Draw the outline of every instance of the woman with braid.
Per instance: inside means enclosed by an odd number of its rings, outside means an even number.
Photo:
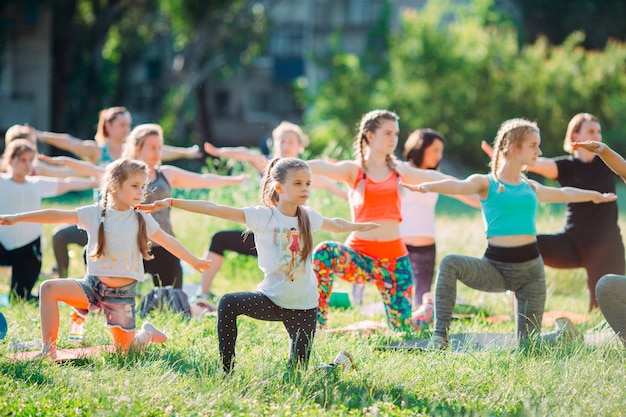
[[[134,209],[143,200],[148,178],[147,166],[143,162],[126,159],[121,159],[108,165],[101,182],[102,201],[92,205],[70,210],[47,209],[0,216],[0,225],[12,225],[18,222],[43,223],[63,223],[74,224],[87,231],[88,239],[87,273],[83,279],[54,279],[45,281],[40,287],[40,316],[43,346],[39,356],[56,358],[56,349],[59,326],[59,302],[63,302],[76,309],[83,318],[91,311],[103,310],[116,347],[126,352],[131,346],[140,349],[151,342],[158,343],[166,342],[167,337],[148,322],[144,323],[141,331],[135,334],[135,301],[137,282],[145,279],[142,259],[150,259],[150,240],[156,242],[201,272],[209,266],[209,262],[193,255],[176,239],[162,230],[153,218]]]
[[[447,180],[425,183],[416,186],[404,185],[410,190],[424,192],[434,192],[442,194],[477,194],[480,198],[488,245],[483,258],[458,255],[448,255],[440,262],[435,292],[435,327],[431,345],[435,348],[445,348],[448,344],[447,335],[455,303],[457,280],[474,289],[491,292],[515,291],[517,306],[517,334],[520,341],[539,336],[546,297],[546,285],[544,267],[537,242],[536,229],[536,214],[538,202],[557,203],[591,202],[595,204],[616,201],[616,194],[567,187],[559,188],[547,187],[526,178],[523,171],[526,166],[533,166],[541,154],[539,129],[535,123],[522,119],[512,119],[502,123],[496,136],[490,174],[474,174],[463,180]],[[566,321],[559,332],[548,335],[546,339],[553,340],[564,335],[572,334],[571,322]]]
[[[411,304],[413,277],[407,249],[401,237],[399,225],[401,221],[400,180],[410,183],[438,180],[449,177],[434,170],[423,170],[396,160],[393,154],[397,146],[399,130],[398,115],[388,110],[373,110],[363,116],[354,143],[355,159],[335,163],[321,160],[308,161],[313,172],[347,184],[349,188],[349,201],[353,222],[375,222],[382,227],[369,231],[358,231],[351,234],[345,243],[326,241],[317,246],[313,254],[313,266],[318,280],[319,300],[318,323],[323,329],[327,325],[329,301],[335,277],[357,284],[374,283],[380,291],[385,308],[389,327],[393,329],[405,329],[411,327]]]

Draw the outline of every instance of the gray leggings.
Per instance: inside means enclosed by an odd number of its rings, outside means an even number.
[[[454,307],[456,298],[456,288],[457,280],[474,289],[489,292],[502,292],[510,290],[515,292],[517,304],[517,336],[523,339],[530,335],[539,335],[541,331],[541,325],[546,298],[546,284],[544,266],[541,257],[528,261],[516,263],[495,261],[485,257],[481,259],[462,255],[447,255],[440,263],[435,292],[435,335],[446,337]]]
[[[596,296],[601,310],[606,319],[613,329],[620,337],[626,347],[626,277],[621,275],[609,274],[603,276],[596,285]]]

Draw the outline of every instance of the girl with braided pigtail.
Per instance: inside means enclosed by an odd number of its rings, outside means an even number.
[[[169,198],[138,206],[142,211],[155,212],[172,207],[217,217],[244,224],[254,233],[254,240],[258,253],[258,264],[265,277],[253,292],[226,293],[220,300],[218,307],[217,325],[220,355],[222,365],[220,373],[229,373],[233,370],[235,358],[235,344],[238,336],[237,317],[243,315],[265,321],[281,321],[289,335],[290,342],[289,367],[304,366],[308,363],[315,331],[318,300],[317,285],[311,266],[311,253],[313,249],[313,232],[320,229],[333,232],[368,231],[379,227],[374,222],[350,222],[337,218],[327,218],[306,205],[311,188],[312,178],[310,169],[306,162],[296,158],[275,158],[266,165],[260,192],[261,206],[240,208],[221,205],[208,201],[186,200]]]
[[[59,327],[59,314],[58,303],[63,302],[73,307],[83,317],[91,311],[103,310],[116,347],[126,353],[131,346],[139,350],[149,343],[162,343],[167,340],[167,336],[146,321],[143,325],[141,331],[135,334],[135,299],[137,282],[145,279],[142,260],[151,258],[149,240],[156,242],[201,272],[209,266],[209,262],[192,254],[176,239],[162,230],[152,217],[134,209],[143,200],[149,172],[145,163],[136,160],[120,159],[108,165],[101,180],[102,202],[72,210],[45,209],[10,215],[0,215],[0,225],[12,225],[18,222],[43,223],[62,223],[75,224],[86,231],[88,236],[87,251],[87,275],[82,279],[54,279],[43,282],[40,289],[40,313],[43,347],[38,357],[57,357],[56,347]],[[128,238],[137,235],[136,239]]]
[[[480,258],[458,255],[448,255],[440,262],[435,291],[435,331],[431,341],[434,348],[444,348],[448,345],[447,336],[456,297],[456,285],[459,280],[473,289],[490,292],[514,291],[517,305],[517,334],[521,342],[540,335],[546,294],[546,287],[544,267],[537,242],[536,229],[536,213],[538,202],[556,203],[581,202],[605,203],[615,201],[616,194],[567,187],[557,188],[544,186],[526,178],[523,172],[526,166],[533,166],[541,154],[539,129],[535,123],[522,119],[512,119],[502,123],[496,136],[489,174],[474,174],[463,180],[447,180],[425,183],[416,186],[404,185],[410,190],[424,192],[436,192],[442,194],[477,194],[480,198],[488,245],[484,256]],[[577,334],[571,323],[560,321],[558,331],[544,336],[544,340],[552,341]]]
[[[318,281],[319,300],[318,325],[322,328],[327,327],[328,305],[335,277],[357,284],[373,283],[380,291],[385,307],[388,324],[391,329],[406,329],[411,327],[412,272],[407,249],[400,235],[399,224],[402,219],[399,180],[414,184],[441,179],[449,177],[437,171],[415,168],[404,162],[397,161],[393,155],[398,142],[399,126],[397,114],[387,110],[373,110],[362,117],[353,145],[355,160],[332,162],[319,160],[309,161],[313,173],[327,176],[333,180],[346,183],[350,189],[349,200],[353,221],[358,222],[370,221],[382,225],[374,230],[353,232],[344,243],[325,241],[316,247],[313,254],[313,265]]]

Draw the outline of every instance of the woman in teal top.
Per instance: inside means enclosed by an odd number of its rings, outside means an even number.
[[[481,258],[459,255],[448,255],[440,262],[435,292],[435,328],[432,345],[437,348],[444,348],[448,345],[447,336],[456,297],[457,279],[472,288],[489,292],[515,291],[517,305],[517,334],[522,341],[530,336],[539,336],[546,297],[546,287],[544,267],[537,243],[535,222],[537,203],[586,202],[602,203],[616,200],[615,194],[567,187],[558,188],[548,187],[527,179],[523,174],[524,166],[533,166],[541,154],[539,129],[535,123],[522,119],[512,119],[502,123],[495,139],[490,174],[474,174],[463,180],[445,180],[406,187],[414,191],[435,192],[442,194],[476,194],[480,197],[488,244],[485,255]],[[561,332],[548,336],[551,340],[559,337]]]

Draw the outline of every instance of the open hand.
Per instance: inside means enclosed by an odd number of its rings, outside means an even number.
[[[408,184],[404,182],[400,181],[400,185],[407,189],[411,191],[416,191],[420,192],[425,193],[429,192],[427,188],[426,188],[421,184]]]
[[[197,271],[201,273],[210,268],[211,261],[207,259],[203,258],[199,258],[195,257],[197,258],[191,266]]]
[[[493,148],[490,144],[483,140],[482,142],[481,140],[481,148],[486,155],[490,158],[492,158],[493,154]]]
[[[601,194],[600,194],[591,201],[596,204],[602,203],[611,202],[618,200],[616,194],[612,193],[603,193]]]
[[[597,154],[601,153],[605,149],[606,145],[604,143],[596,141],[587,141],[583,142],[572,142],[571,145],[573,150],[577,150],[581,148]]]
[[[137,209],[143,211],[147,213],[152,213],[157,212],[170,207],[170,203],[171,199],[167,197],[166,199],[158,200],[150,204],[140,204],[134,207]]]
[[[358,225],[358,231],[367,231],[375,229],[381,226],[379,224],[371,222],[366,222],[364,223],[357,223]]]
[[[39,160],[49,164],[52,165],[59,165],[57,166],[65,165],[64,159],[63,158],[65,157],[53,157],[42,154],[39,154],[38,157]]]
[[[204,149],[206,153],[212,156],[216,157],[220,157],[221,155],[220,149],[216,147],[212,144],[208,142],[204,142]]]

